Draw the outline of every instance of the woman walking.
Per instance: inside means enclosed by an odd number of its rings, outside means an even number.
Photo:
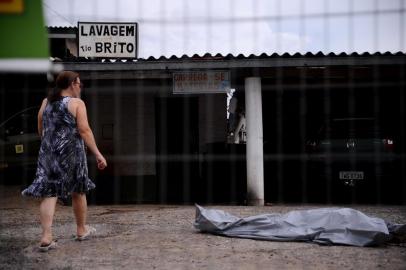
[[[56,247],[56,242],[53,238],[51,228],[55,211],[56,203],[58,198],[65,199],[72,195],[72,204],[77,227],[76,240],[86,240],[90,234],[94,233],[95,229],[86,225],[87,209],[86,193],[90,190],[95,188],[95,184],[88,178],[88,170],[84,143],[96,157],[98,169],[102,170],[107,166],[107,162],[98,149],[92,131],[89,127],[85,103],[80,98],[81,89],[82,85],[78,73],[70,71],[64,71],[57,76],[55,89],[50,90],[47,98],[43,100],[38,116],[38,132],[41,138],[41,145],[39,153],[36,176],[32,184],[26,189],[22,191],[22,195],[27,196],[42,198],[40,205],[40,218],[42,229],[42,235],[39,248],[42,252]]]

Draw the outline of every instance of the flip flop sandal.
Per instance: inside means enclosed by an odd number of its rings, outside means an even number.
[[[76,234],[75,240],[80,241],[88,240],[90,237],[96,233],[96,229],[94,227],[88,226],[87,227],[87,231],[84,235],[80,236],[77,236]]]
[[[47,252],[52,249],[55,249],[57,246],[57,240],[54,240],[52,241],[48,244],[42,244],[38,247],[40,252]]]

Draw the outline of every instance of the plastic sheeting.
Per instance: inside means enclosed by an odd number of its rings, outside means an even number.
[[[241,218],[232,215],[222,210],[210,209],[206,209],[200,206],[196,205],[196,215],[194,227],[200,231],[224,236],[275,241],[302,241],[313,242],[321,244],[334,244],[358,246],[374,246],[383,244],[389,241],[395,236],[406,235],[406,225],[389,223],[380,218],[370,217],[359,211],[349,208],[324,208],[305,210],[292,211],[285,214],[273,213]]]

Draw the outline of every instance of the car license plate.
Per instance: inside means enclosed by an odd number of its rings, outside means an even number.
[[[364,179],[364,172],[362,171],[340,171],[339,174],[339,179],[346,180],[360,180]]]

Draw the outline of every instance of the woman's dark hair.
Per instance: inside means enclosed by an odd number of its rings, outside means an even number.
[[[52,87],[48,92],[48,97],[47,95],[48,102],[52,103],[53,102],[60,99],[61,93],[61,91],[69,87],[73,81],[74,82],[78,77],[79,79],[79,74],[75,72],[71,71],[62,71],[57,77],[55,83],[55,87]]]

